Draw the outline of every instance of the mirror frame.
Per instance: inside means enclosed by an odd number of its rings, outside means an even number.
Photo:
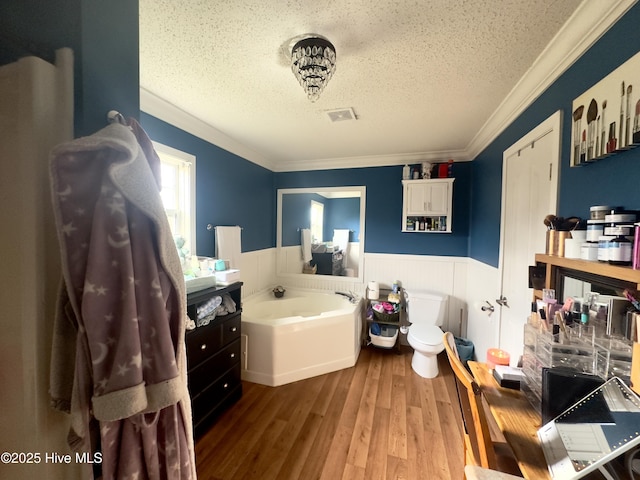
[[[366,186],[337,186],[334,187],[285,188],[277,190],[277,198],[276,253],[276,272],[277,276],[294,278],[302,276],[303,278],[316,277],[322,279],[329,279],[341,282],[364,282],[364,250],[365,228]],[[321,194],[325,192],[348,192],[346,191],[360,192],[360,209],[359,232],[359,239],[360,251],[358,261],[358,275],[353,277],[325,275],[312,275],[301,273],[287,273],[282,271],[282,263],[281,259],[282,255],[282,203],[284,194],[307,193],[317,193]]]

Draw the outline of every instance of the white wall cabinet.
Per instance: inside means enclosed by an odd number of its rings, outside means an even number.
[[[402,231],[407,232],[440,233],[451,233],[451,221],[453,186],[454,178],[446,178],[442,179],[403,180],[403,200]]]

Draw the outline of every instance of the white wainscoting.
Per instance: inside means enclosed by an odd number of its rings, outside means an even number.
[[[480,361],[486,361],[486,355],[487,349],[499,346],[500,306],[495,302],[500,295],[499,273],[498,269],[473,259],[469,258],[467,266],[467,282],[466,297],[468,305],[467,337],[474,342],[476,358]],[[488,311],[482,311],[483,306],[488,307],[487,301],[496,309],[490,316]]]
[[[243,297],[249,296],[262,291],[268,288],[273,288],[276,284],[276,248],[271,248],[249,252],[242,253],[241,258],[240,276],[243,283],[242,290]]]
[[[345,277],[336,278],[329,276],[305,275],[276,275],[276,248],[242,253],[241,279],[244,283],[243,296],[248,296],[279,285],[317,290],[348,291],[364,295],[367,282],[374,280],[379,282],[381,286],[390,288],[394,281],[399,280],[410,296],[412,291],[425,290],[440,292],[449,295],[447,317],[443,329],[467,338],[474,342],[477,359],[485,362],[487,349],[498,345],[498,339],[500,307],[494,302],[499,296],[499,282],[498,269],[473,259],[462,257],[364,253],[364,283],[349,280]],[[497,310],[490,316],[480,309],[488,300]]]
[[[469,259],[465,257],[452,257],[413,255],[365,253],[365,285],[370,281],[378,281],[383,288],[390,288],[394,281],[398,280],[411,298],[411,291],[425,290],[442,293],[449,296],[446,319],[442,329],[450,331],[457,335],[465,335],[465,329],[467,312],[466,291],[467,264]]]
[[[277,285],[317,290],[353,292],[360,295],[364,294],[364,286],[355,277],[352,282],[349,277],[336,277],[320,275],[313,275],[295,274],[278,276],[276,268],[276,248],[270,248],[256,251],[243,253],[241,259],[241,280],[243,284],[243,298],[260,292],[266,289],[270,289]]]
[[[281,252],[283,265],[282,272],[291,273],[302,273],[304,263],[302,257],[301,247],[299,245],[295,246],[282,247]],[[358,276],[359,253],[360,247],[359,242],[351,242],[349,245],[349,250],[347,256],[347,263],[346,268],[354,269],[354,276]]]

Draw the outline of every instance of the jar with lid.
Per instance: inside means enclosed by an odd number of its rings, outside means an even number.
[[[608,254],[608,250],[610,241],[617,237],[615,236],[606,235],[604,236],[600,236],[598,240],[598,247],[597,260],[603,262],[608,262],[609,259]]]
[[[587,242],[597,242],[600,236],[604,235],[604,231],[605,221],[603,220],[587,220],[587,234],[586,238]]]
[[[409,231],[414,231],[415,229],[415,223],[414,218],[410,217],[407,217],[406,224],[406,230]]]
[[[609,246],[607,250],[608,262],[614,265],[631,265],[632,253],[632,244],[623,234],[619,234],[613,239],[609,241]]]

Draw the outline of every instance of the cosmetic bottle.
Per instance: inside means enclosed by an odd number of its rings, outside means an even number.
[[[639,223],[635,223],[634,228],[635,235],[634,236],[634,242],[632,254],[632,268],[636,270],[640,270],[640,221]]]
[[[583,304],[582,307],[581,312],[581,316],[580,320],[581,324],[585,325],[588,323],[589,319],[589,305],[587,304]]]
[[[411,217],[407,217],[406,224],[406,230],[409,231],[414,231],[415,229],[415,223],[413,218]]]
[[[632,265],[632,244],[623,234],[619,234],[613,239],[609,241],[609,246],[607,250],[608,254],[607,255],[609,264],[618,265]]]

